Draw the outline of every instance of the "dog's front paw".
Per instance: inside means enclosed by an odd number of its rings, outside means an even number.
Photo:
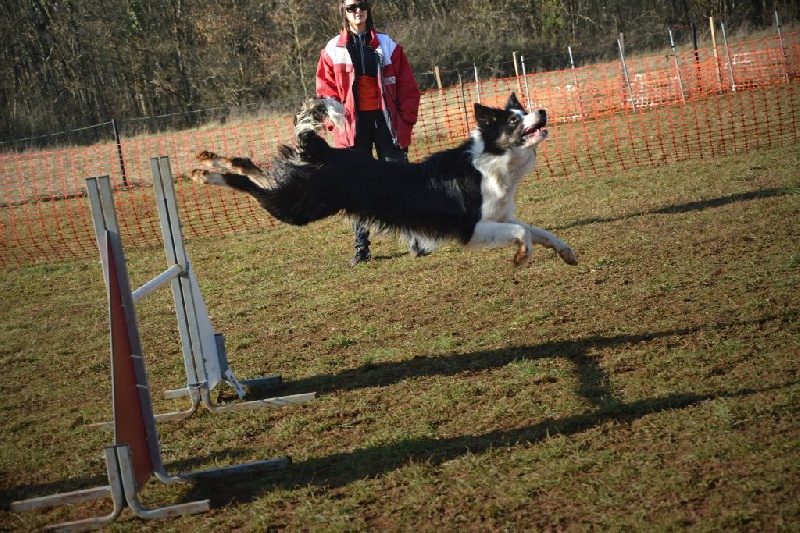
[[[531,255],[531,251],[530,247],[523,242],[517,242],[517,250],[514,256],[514,265],[518,267],[525,263],[529,259]]]
[[[559,256],[568,264],[574,266],[578,264],[578,260],[576,255],[571,248],[567,247],[558,251]]]

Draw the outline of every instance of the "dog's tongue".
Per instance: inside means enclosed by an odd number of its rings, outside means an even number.
[[[534,134],[539,128],[536,126],[532,126],[524,131],[523,133],[523,137],[528,137]]]
[[[537,124],[532,126],[526,130],[525,131],[523,135],[524,137],[528,137],[533,135],[538,131],[542,130],[543,125],[542,125]]]
[[[537,120],[535,124],[529,128],[524,132],[524,136],[530,136],[534,134],[538,131],[545,127],[547,122],[547,115],[545,109],[538,110]]]

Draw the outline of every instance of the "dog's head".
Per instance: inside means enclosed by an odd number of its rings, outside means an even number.
[[[547,131],[543,129],[546,125],[547,118],[545,109],[536,110],[528,114],[512,92],[507,101],[504,109],[492,108],[475,103],[475,118],[487,152],[501,153],[516,147],[535,147],[547,137]]]

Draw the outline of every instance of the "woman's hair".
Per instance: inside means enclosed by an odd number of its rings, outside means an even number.
[[[339,8],[340,14],[342,21],[342,25],[343,29],[349,31],[350,27],[349,22],[346,15],[345,9],[345,5],[348,0],[339,0]],[[372,12],[372,5],[368,11],[366,25],[366,29],[368,32],[375,29],[374,24]]]

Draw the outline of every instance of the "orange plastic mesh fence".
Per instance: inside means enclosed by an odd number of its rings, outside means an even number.
[[[547,109],[550,137],[540,150],[533,179],[553,181],[604,175],[621,170],[658,166],[688,159],[704,159],[761,148],[798,143],[798,115],[800,104],[800,32],[783,35],[663,56],[654,56],[593,66],[501,79],[483,80],[424,93],[409,158],[413,161],[462,142],[473,126],[472,103],[501,106],[513,90],[527,107]],[[280,143],[292,144],[292,119],[288,118],[124,140],[119,150],[115,142],[87,147],[0,156],[0,267],[8,269],[39,262],[56,262],[96,255],[96,245],[84,182],[85,177],[109,175],[113,185],[120,226],[126,246],[160,246],[161,238],[149,164],[149,158],[168,155],[174,176],[185,173],[196,166],[195,154],[203,148],[229,156],[248,156],[266,166]],[[218,187],[202,187],[179,177],[175,188],[185,237],[230,234],[273,226],[277,223],[250,198]]]

